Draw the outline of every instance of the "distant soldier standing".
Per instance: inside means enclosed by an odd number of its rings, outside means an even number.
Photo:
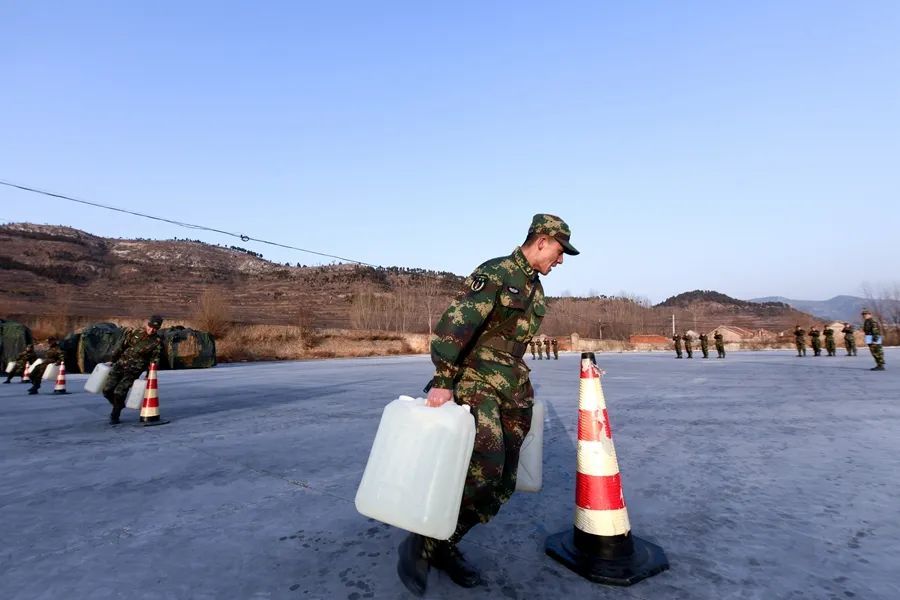
[[[815,356],[821,356],[821,344],[820,337],[821,333],[815,325],[813,325],[810,330],[809,335],[811,339],[811,346],[813,350]]]
[[[854,326],[846,322],[845,321],[842,331],[844,335],[844,340],[847,356],[857,356],[857,350],[855,341]]]
[[[529,345],[530,345],[530,349],[532,356],[533,361],[536,357],[535,350],[535,342],[532,340]]]
[[[552,338],[551,341],[551,345],[555,360],[558,360],[558,341],[556,338]]]
[[[714,336],[714,340],[716,349],[718,354],[717,358],[725,358],[725,351],[723,335],[716,329]]]
[[[687,354],[687,358],[692,359],[692,350],[693,352],[692,343],[693,338],[687,331],[683,335],[684,344],[685,350]]]
[[[548,361],[550,358],[551,350],[551,346],[550,339],[545,337],[544,342],[544,346],[545,354]]]
[[[704,359],[708,359],[709,355],[708,335],[704,333],[700,333],[699,338],[701,351]]]
[[[831,327],[826,325],[823,331],[824,336],[825,340],[825,347],[827,352],[827,356],[831,357],[836,355],[836,347],[834,335],[834,331]]]
[[[683,358],[682,353],[682,347],[681,336],[676,333],[673,337],[674,344],[676,353],[676,358],[679,359]]]
[[[34,363],[37,359],[37,354],[35,353],[33,344],[28,344],[22,352],[17,357],[13,370],[7,373],[7,379],[2,383],[9,384],[15,375],[24,375],[26,365]],[[22,383],[26,383],[23,380]]]
[[[47,339],[48,349],[43,359],[42,363],[33,369],[30,374],[31,386],[28,391],[29,396],[37,394],[42,382],[42,379],[46,368],[52,364],[57,364],[63,361],[64,357],[62,352],[59,347],[57,338],[51,337]]]
[[[103,390],[103,394],[113,407],[110,416],[110,424],[114,425],[119,423],[120,414],[125,405],[126,397],[134,382],[141,375],[143,371],[148,370],[151,363],[158,363],[161,349],[161,340],[158,335],[158,331],[163,321],[161,317],[154,315],[149,318],[146,325],[141,329],[131,329],[127,330],[117,350],[113,353],[112,360],[113,365]]]
[[[796,348],[798,353],[797,356],[801,357],[806,355],[806,347],[805,340],[806,332],[797,324],[794,331]]]
[[[536,344],[538,356],[538,360],[543,360],[543,346],[541,340],[536,340]],[[549,360],[549,355],[548,358]]]
[[[869,310],[864,308],[861,313],[864,320],[863,327],[863,331],[865,335],[865,340],[877,365],[870,370],[877,371],[881,371],[885,370],[885,362],[882,345],[883,339],[880,324],[873,318]]]

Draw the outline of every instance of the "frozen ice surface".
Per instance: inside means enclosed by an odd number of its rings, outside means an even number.
[[[108,405],[102,397],[81,392],[86,376],[68,375],[69,396],[25,394],[26,385],[0,385],[0,597],[5,599],[110,598],[408,598],[395,573],[396,547],[404,533],[356,514],[353,500],[383,406],[401,394],[419,395],[431,371],[427,356],[228,365],[206,370],[159,373],[160,414],[170,425],[139,428],[136,411],[125,411],[122,426],[107,426]],[[675,360],[670,353],[598,354],[633,533],[663,546],[672,565],[668,571],[628,588],[609,588],[585,581],[543,554],[545,537],[573,526],[578,354],[562,354],[559,361],[529,361],[538,394],[546,401],[544,490],[538,494],[517,493],[492,523],[474,529],[460,547],[484,569],[487,585],[466,591],[433,571],[428,598],[825,599],[896,600],[900,591],[900,351],[889,348],[886,372],[870,372],[873,361],[864,348],[858,357],[796,357],[790,352],[730,352],[725,360]]]

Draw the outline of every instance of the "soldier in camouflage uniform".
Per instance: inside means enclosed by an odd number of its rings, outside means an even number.
[[[857,352],[854,331],[854,327],[845,321],[842,331],[844,335],[844,339],[847,356],[856,356]]]
[[[879,323],[873,317],[869,310],[864,308],[861,313],[864,320],[863,327],[863,331],[866,337],[865,340],[876,363],[876,366],[870,370],[877,371],[881,371],[885,370],[885,362],[882,345],[883,343],[883,337]]]
[[[16,375],[24,375],[26,365],[33,363],[37,360],[37,355],[35,352],[33,344],[28,344],[22,352],[17,357],[13,370],[7,373],[7,378],[3,383],[7,384],[11,383],[11,379]],[[24,380],[22,383],[26,383]]]
[[[827,352],[827,357],[836,356],[836,347],[834,335],[834,331],[831,327],[826,325],[823,331],[825,342],[825,348]]]
[[[821,356],[821,344],[820,337],[821,333],[815,325],[810,328],[809,336],[811,337],[811,346],[813,350],[815,356]]]
[[[676,353],[676,359],[683,359],[682,352],[682,347],[681,338],[680,334],[675,333],[673,337],[674,344]]]
[[[535,342],[536,344],[538,356],[538,360],[543,360],[543,345],[540,339]],[[549,360],[549,355],[548,358]]]
[[[701,351],[704,359],[708,359],[709,355],[708,335],[704,333],[699,333],[699,339]]]
[[[551,348],[551,343],[549,338],[545,338],[544,341],[544,350],[547,360],[550,360]]]
[[[535,352],[535,340],[534,342],[533,340],[529,342],[531,354],[532,354],[532,357],[533,361],[536,357]]]
[[[43,375],[47,367],[51,364],[58,364],[62,362],[64,358],[63,352],[60,350],[57,338],[51,337],[47,339],[48,345],[48,349],[43,359],[42,363],[33,369],[30,374],[31,386],[27,393],[31,395],[37,394],[42,382]]]
[[[558,361],[558,341],[556,338],[552,338],[551,341],[551,347],[554,355],[554,359]]]
[[[724,338],[722,334],[716,330],[714,336],[714,341],[718,356],[716,358],[724,358],[725,356]]]
[[[805,338],[806,332],[797,324],[794,331],[795,339],[795,343],[798,354],[796,355],[799,357],[806,355],[806,351]]]
[[[694,357],[692,356],[693,350],[692,343],[693,337],[686,331],[683,335],[684,347],[687,354],[687,358],[691,359]]]
[[[144,328],[127,330],[119,346],[112,356],[112,367],[102,393],[113,407],[110,416],[110,424],[114,425],[119,423],[120,414],[125,405],[126,399],[134,381],[141,375],[143,371],[148,370],[151,363],[158,363],[161,349],[161,340],[158,335],[158,331],[162,323],[162,318],[154,315],[148,321]]]
[[[476,425],[474,449],[468,470],[456,530],[447,542],[410,534],[399,546],[398,574],[406,587],[416,595],[424,594],[431,565],[445,571],[455,583],[464,587],[479,585],[480,573],[462,557],[456,545],[472,526],[490,521],[515,490],[520,447],[531,423],[534,392],[529,377],[529,369],[522,359],[527,344],[537,332],[547,308],[539,275],[548,275],[554,266],[563,263],[563,254],[575,255],[579,253],[570,243],[570,229],[564,221],[553,215],[539,214],[534,217],[525,242],[510,255],[490,260],[482,264],[467,278],[461,291],[445,312],[436,327],[431,349],[435,370],[427,400],[427,406],[439,406],[449,401],[469,406]]]

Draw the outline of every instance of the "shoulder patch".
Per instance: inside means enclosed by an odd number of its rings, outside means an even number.
[[[486,278],[483,276],[476,276],[473,280],[471,284],[471,290],[474,292],[480,292],[485,286],[486,282]]]

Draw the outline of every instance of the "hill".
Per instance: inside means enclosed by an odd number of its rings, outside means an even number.
[[[824,301],[804,300],[791,299],[779,296],[773,296],[754,299],[750,302],[779,302],[784,303],[801,311],[809,313],[826,320],[836,320],[857,323],[861,322],[860,311],[864,306],[874,310],[881,308],[887,318],[890,313],[897,314],[900,310],[900,302],[887,299],[874,301],[866,298],[848,295],[839,295]]]

